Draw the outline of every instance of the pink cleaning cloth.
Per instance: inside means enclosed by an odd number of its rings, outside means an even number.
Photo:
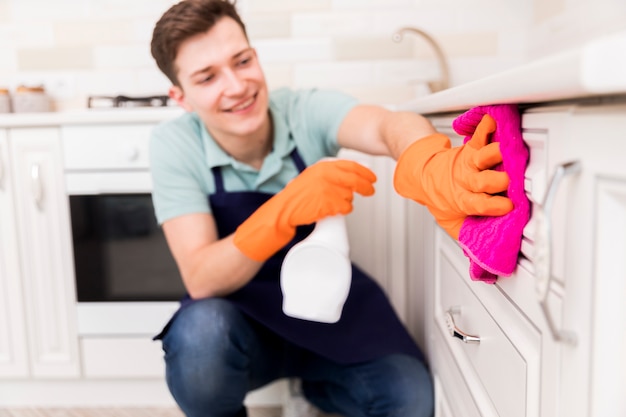
[[[497,127],[490,142],[499,142],[503,162],[495,167],[495,170],[508,172],[510,181],[506,194],[514,204],[514,209],[506,215],[496,217],[484,216],[468,216],[460,229],[459,242],[470,262],[470,278],[474,280],[494,284],[499,276],[510,276],[515,270],[522,241],[523,229],[528,222],[530,214],[530,204],[524,190],[524,175],[529,156],[529,152],[522,138],[520,114],[516,105],[505,104],[501,105],[481,106],[471,109],[454,120],[453,127],[458,134],[465,136],[465,143],[469,140],[484,114],[489,114],[496,122]]]

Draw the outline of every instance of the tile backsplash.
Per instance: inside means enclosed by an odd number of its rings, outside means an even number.
[[[599,32],[589,21],[583,34],[576,25],[588,10],[572,0],[540,0],[526,1],[504,0],[238,0],[237,5],[245,21],[252,44],[257,48],[270,86],[337,88],[355,95],[364,101],[380,103],[395,103],[405,101],[425,92],[425,82],[439,78],[439,68],[429,45],[417,37],[407,34],[401,42],[394,42],[391,35],[403,26],[417,27],[431,34],[440,44],[449,59],[452,85],[457,85],[515,66],[564,46],[573,32],[578,42]],[[12,89],[21,84],[44,84],[59,110],[84,107],[87,95],[129,95],[164,94],[169,86],[168,81],[158,70],[150,55],[149,44],[154,23],[175,0],[0,0],[0,86]],[[612,13],[596,11],[597,18],[610,18],[613,28],[618,26],[619,14],[625,22],[623,0],[596,0],[610,7]],[[542,36],[547,42],[537,41]]]

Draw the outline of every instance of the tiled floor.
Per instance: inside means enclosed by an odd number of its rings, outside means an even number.
[[[36,408],[19,408],[17,409],[0,409],[0,417],[184,417],[184,414],[177,409],[165,408],[74,408],[69,409],[65,408],[52,408],[48,409]],[[271,408],[256,408],[248,410],[249,417],[282,417],[282,408],[269,407]]]
[[[282,417],[283,413],[282,408],[274,407],[270,407],[266,408],[256,408],[248,410],[248,417]]]
[[[10,409],[0,410],[0,417],[184,417],[184,414],[177,409],[163,408],[16,408]]]

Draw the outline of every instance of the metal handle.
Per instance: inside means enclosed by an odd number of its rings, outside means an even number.
[[[547,301],[552,278],[552,230],[551,215],[554,201],[562,180],[567,176],[579,173],[582,169],[582,164],[578,161],[572,161],[561,164],[557,167],[554,173],[547,191],[541,205],[536,205],[534,217],[536,221],[536,227],[533,262],[536,272],[536,294],[542,310],[554,339],[560,341],[572,344],[576,344],[576,336],[572,332],[558,329],[550,312]]]
[[[40,170],[40,165],[35,163],[31,165],[31,187],[34,201],[36,206],[39,210],[43,210],[44,191],[43,184],[41,179]]]
[[[2,156],[2,148],[0,148],[0,189],[1,189],[5,188],[3,186],[4,183],[5,171]]]
[[[453,314],[458,313],[460,310],[457,308],[451,308],[445,313],[446,323],[449,332],[451,336],[457,338],[461,340],[465,343],[480,343],[480,336],[469,335],[457,327],[454,320]]]

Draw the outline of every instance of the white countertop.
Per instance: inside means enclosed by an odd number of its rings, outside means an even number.
[[[416,99],[393,108],[397,110],[407,110],[425,114],[439,113],[451,111],[463,111],[474,106],[492,104],[515,103],[539,103],[593,96],[626,94],[626,31],[591,41],[577,48],[506,71],[436,93]]]
[[[137,123],[154,123],[173,118],[183,113],[185,111],[176,105],[171,107],[138,107],[95,109],[83,109],[57,112],[35,113],[18,113],[0,114],[0,127],[33,127],[84,124]]]

